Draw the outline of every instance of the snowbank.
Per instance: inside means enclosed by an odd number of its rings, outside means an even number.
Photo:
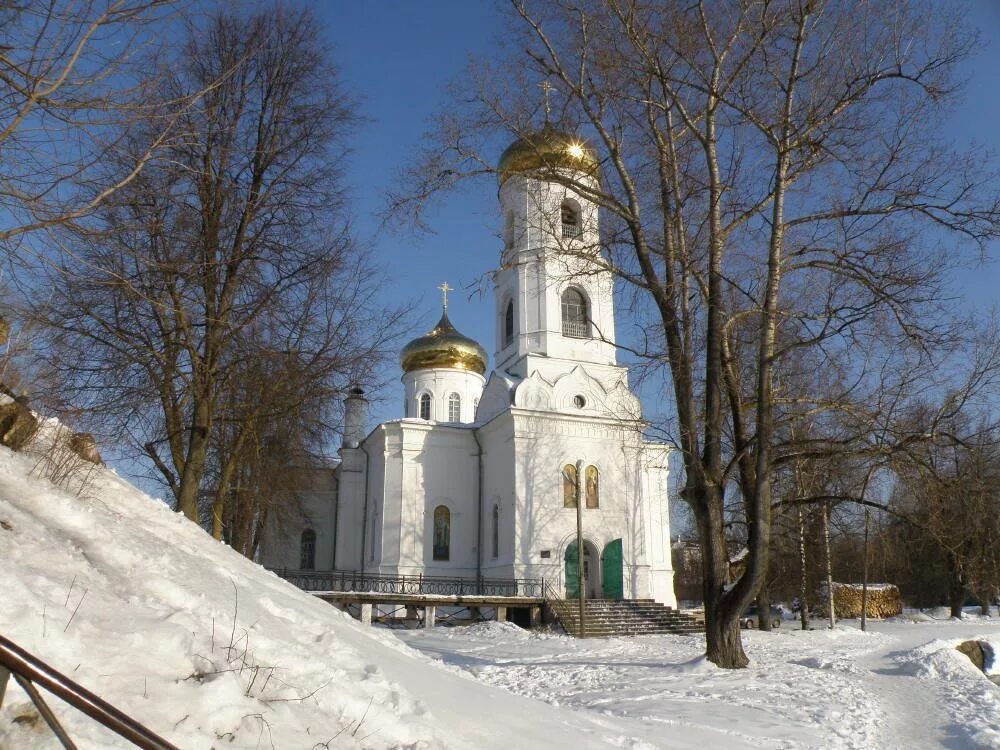
[[[402,643],[391,632],[364,627],[327,604],[299,590],[237,554],[104,468],[94,471],[79,496],[28,476],[34,460],[0,447],[0,632],[182,748],[443,747],[505,747],[511,730],[521,733],[529,747],[556,730],[582,747],[597,747],[609,739],[596,727],[577,727],[578,719],[443,670]],[[0,714],[0,748],[57,748],[55,738],[12,683]],[[51,704],[81,748],[132,747],[54,697]]]

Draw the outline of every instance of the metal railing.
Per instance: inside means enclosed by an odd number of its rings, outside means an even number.
[[[417,595],[458,596],[490,596],[544,598],[544,579],[530,579],[453,578],[434,576],[397,576],[346,571],[310,571],[283,569],[271,569],[274,573],[304,590],[314,592],[327,591]]]
[[[36,687],[41,687],[138,747],[148,750],[179,750],[176,746],[163,739],[123,712],[57,671],[38,658],[0,635],[0,703],[1,707],[9,676],[13,676],[18,685],[24,690],[66,750],[75,750],[76,746],[69,737]]]

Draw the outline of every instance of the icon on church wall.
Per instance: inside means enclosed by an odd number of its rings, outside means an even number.
[[[599,473],[597,467],[592,465],[587,467],[585,474],[586,502],[586,507],[592,509],[599,507]]]
[[[566,464],[563,468],[562,477],[563,475],[563,482],[564,508],[575,508],[577,505],[576,492],[577,494],[577,468],[572,464]]]
[[[437,561],[446,561],[450,559],[450,510],[445,506],[441,505],[436,508],[434,512],[433,523],[433,559]]]

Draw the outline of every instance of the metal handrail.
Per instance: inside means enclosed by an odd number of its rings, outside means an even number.
[[[560,622],[564,630],[569,635],[573,635],[577,637],[583,637],[585,624],[577,621],[574,626],[570,626],[568,622],[579,618],[568,604],[570,600],[563,597],[559,597],[556,592],[548,582],[545,582],[544,587],[545,598],[549,606]]]
[[[54,669],[37,657],[0,635],[0,666],[14,674],[17,681],[26,691],[66,749],[74,747],[33,685],[38,685],[104,726],[144,750],[179,750],[176,746],[161,738],[149,729],[106,701]],[[4,686],[0,686],[0,700],[2,698]]]
[[[468,578],[415,575],[411,576],[362,573],[355,571],[311,571],[284,569],[271,569],[274,573],[304,590],[311,591],[343,591],[422,595],[475,595],[544,598],[544,579],[526,578],[522,579]]]

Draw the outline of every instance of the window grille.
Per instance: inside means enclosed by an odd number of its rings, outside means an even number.
[[[300,570],[315,570],[316,533],[311,529],[307,529],[302,532],[300,542]]]
[[[561,302],[562,316],[562,331],[564,336],[579,338],[589,338],[588,312],[586,299],[578,289],[570,288],[563,293]]]

